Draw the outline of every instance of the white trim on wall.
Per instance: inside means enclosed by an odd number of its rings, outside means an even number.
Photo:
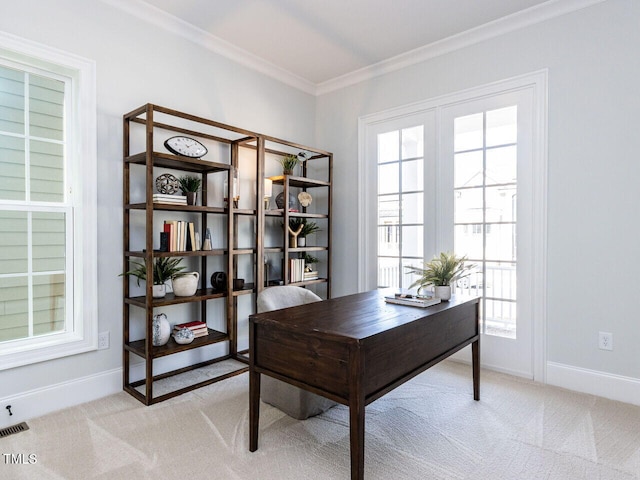
[[[122,367],[111,370],[36,389],[0,399],[0,406],[11,405],[12,416],[4,415],[0,416],[0,428],[26,421],[57,411],[117,393],[122,391]]]
[[[576,391],[636,405],[640,405],[640,379],[622,376],[605,372],[581,368],[553,362],[547,362],[547,383],[556,386]]]
[[[216,36],[141,0],[100,0],[105,3],[143,20],[189,40],[207,49],[304,92],[317,96],[377,77],[480,42],[600,3],[607,0],[552,0],[435,42],[332,79],[317,84],[267,61]]]

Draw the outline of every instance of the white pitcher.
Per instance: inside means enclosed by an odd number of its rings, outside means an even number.
[[[172,278],[172,282],[173,290],[175,296],[190,296],[195,294],[198,287],[199,273],[195,271],[191,272],[182,273]]]

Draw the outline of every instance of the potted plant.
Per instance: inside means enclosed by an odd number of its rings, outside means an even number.
[[[201,178],[193,176],[181,176],[178,180],[182,194],[186,196],[188,205],[195,205],[196,203],[197,193],[200,189],[202,181]]]
[[[166,287],[165,283],[173,277],[179,274],[185,267],[179,265],[181,258],[160,257],[154,259],[153,272],[153,298],[159,298],[164,297],[166,293]],[[147,275],[146,264],[143,262],[133,262],[134,268],[120,275],[129,275],[137,277],[137,284],[140,285],[140,280],[147,281]]]
[[[295,167],[302,161],[306,158],[306,152],[299,152],[297,155],[291,154],[286,155],[278,159],[283,171],[283,175],[292,175]]]
[[[320,227],[314,222],[310,222],[305,218],[299,218],[292,218],[289,222],[290,232],[296,232],[299,230],[297,242],[297,246],[301,247],[306,246],[306,236],[316,232],[320,230]]]
[[[405,267],[409,272],[420,276],[409,288],[418,287],[418,295],[423,288],[433,285],[435,295],[443,300],[449,300],[451,297],[451,284],[460,279],[466,277],[475,266],[474,264],[466,264],[467,256],[459,257],[452,253],[441,252],[439,257],[435,257],[430,261],[425,263],[424,268],[409,266]]]

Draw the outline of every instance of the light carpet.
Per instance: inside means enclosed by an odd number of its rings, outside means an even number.
[[[451,479],[640,480],[640,407],[564,390],[493,372],[482,371],[480,402],[472,400],[471,367],[453,362],[443,362],[366,407],[365,478],[370,479]],[[29,421],[30,430],[0,439],[0,454],[36,454],[37,462],[32,464],[9,464],[0,456],[0,479],[257,479],[261,480],[350,479],[348,409],[338,405],[322,415],[303,421],[294,420],[269,405],[261,404],[259,450],[251,454],[248,449],[248,377],[246,373],[147,408],[124,392]]]

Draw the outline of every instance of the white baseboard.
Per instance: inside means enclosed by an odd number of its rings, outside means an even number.
[[[122,391],[122,368],[115,369],[34,390],[29,391],[0,399],[0,404],[3,408],[0,414],[0,428],[12,425],[56,411],[100,398]],[[12,416],[3,410],[6,405],[11,405]]]
[[[580,392],[599,396],[636,405],[640,405],[640,379],[628,377],[551,362],[547,362],[546,383],[552,385]]]

